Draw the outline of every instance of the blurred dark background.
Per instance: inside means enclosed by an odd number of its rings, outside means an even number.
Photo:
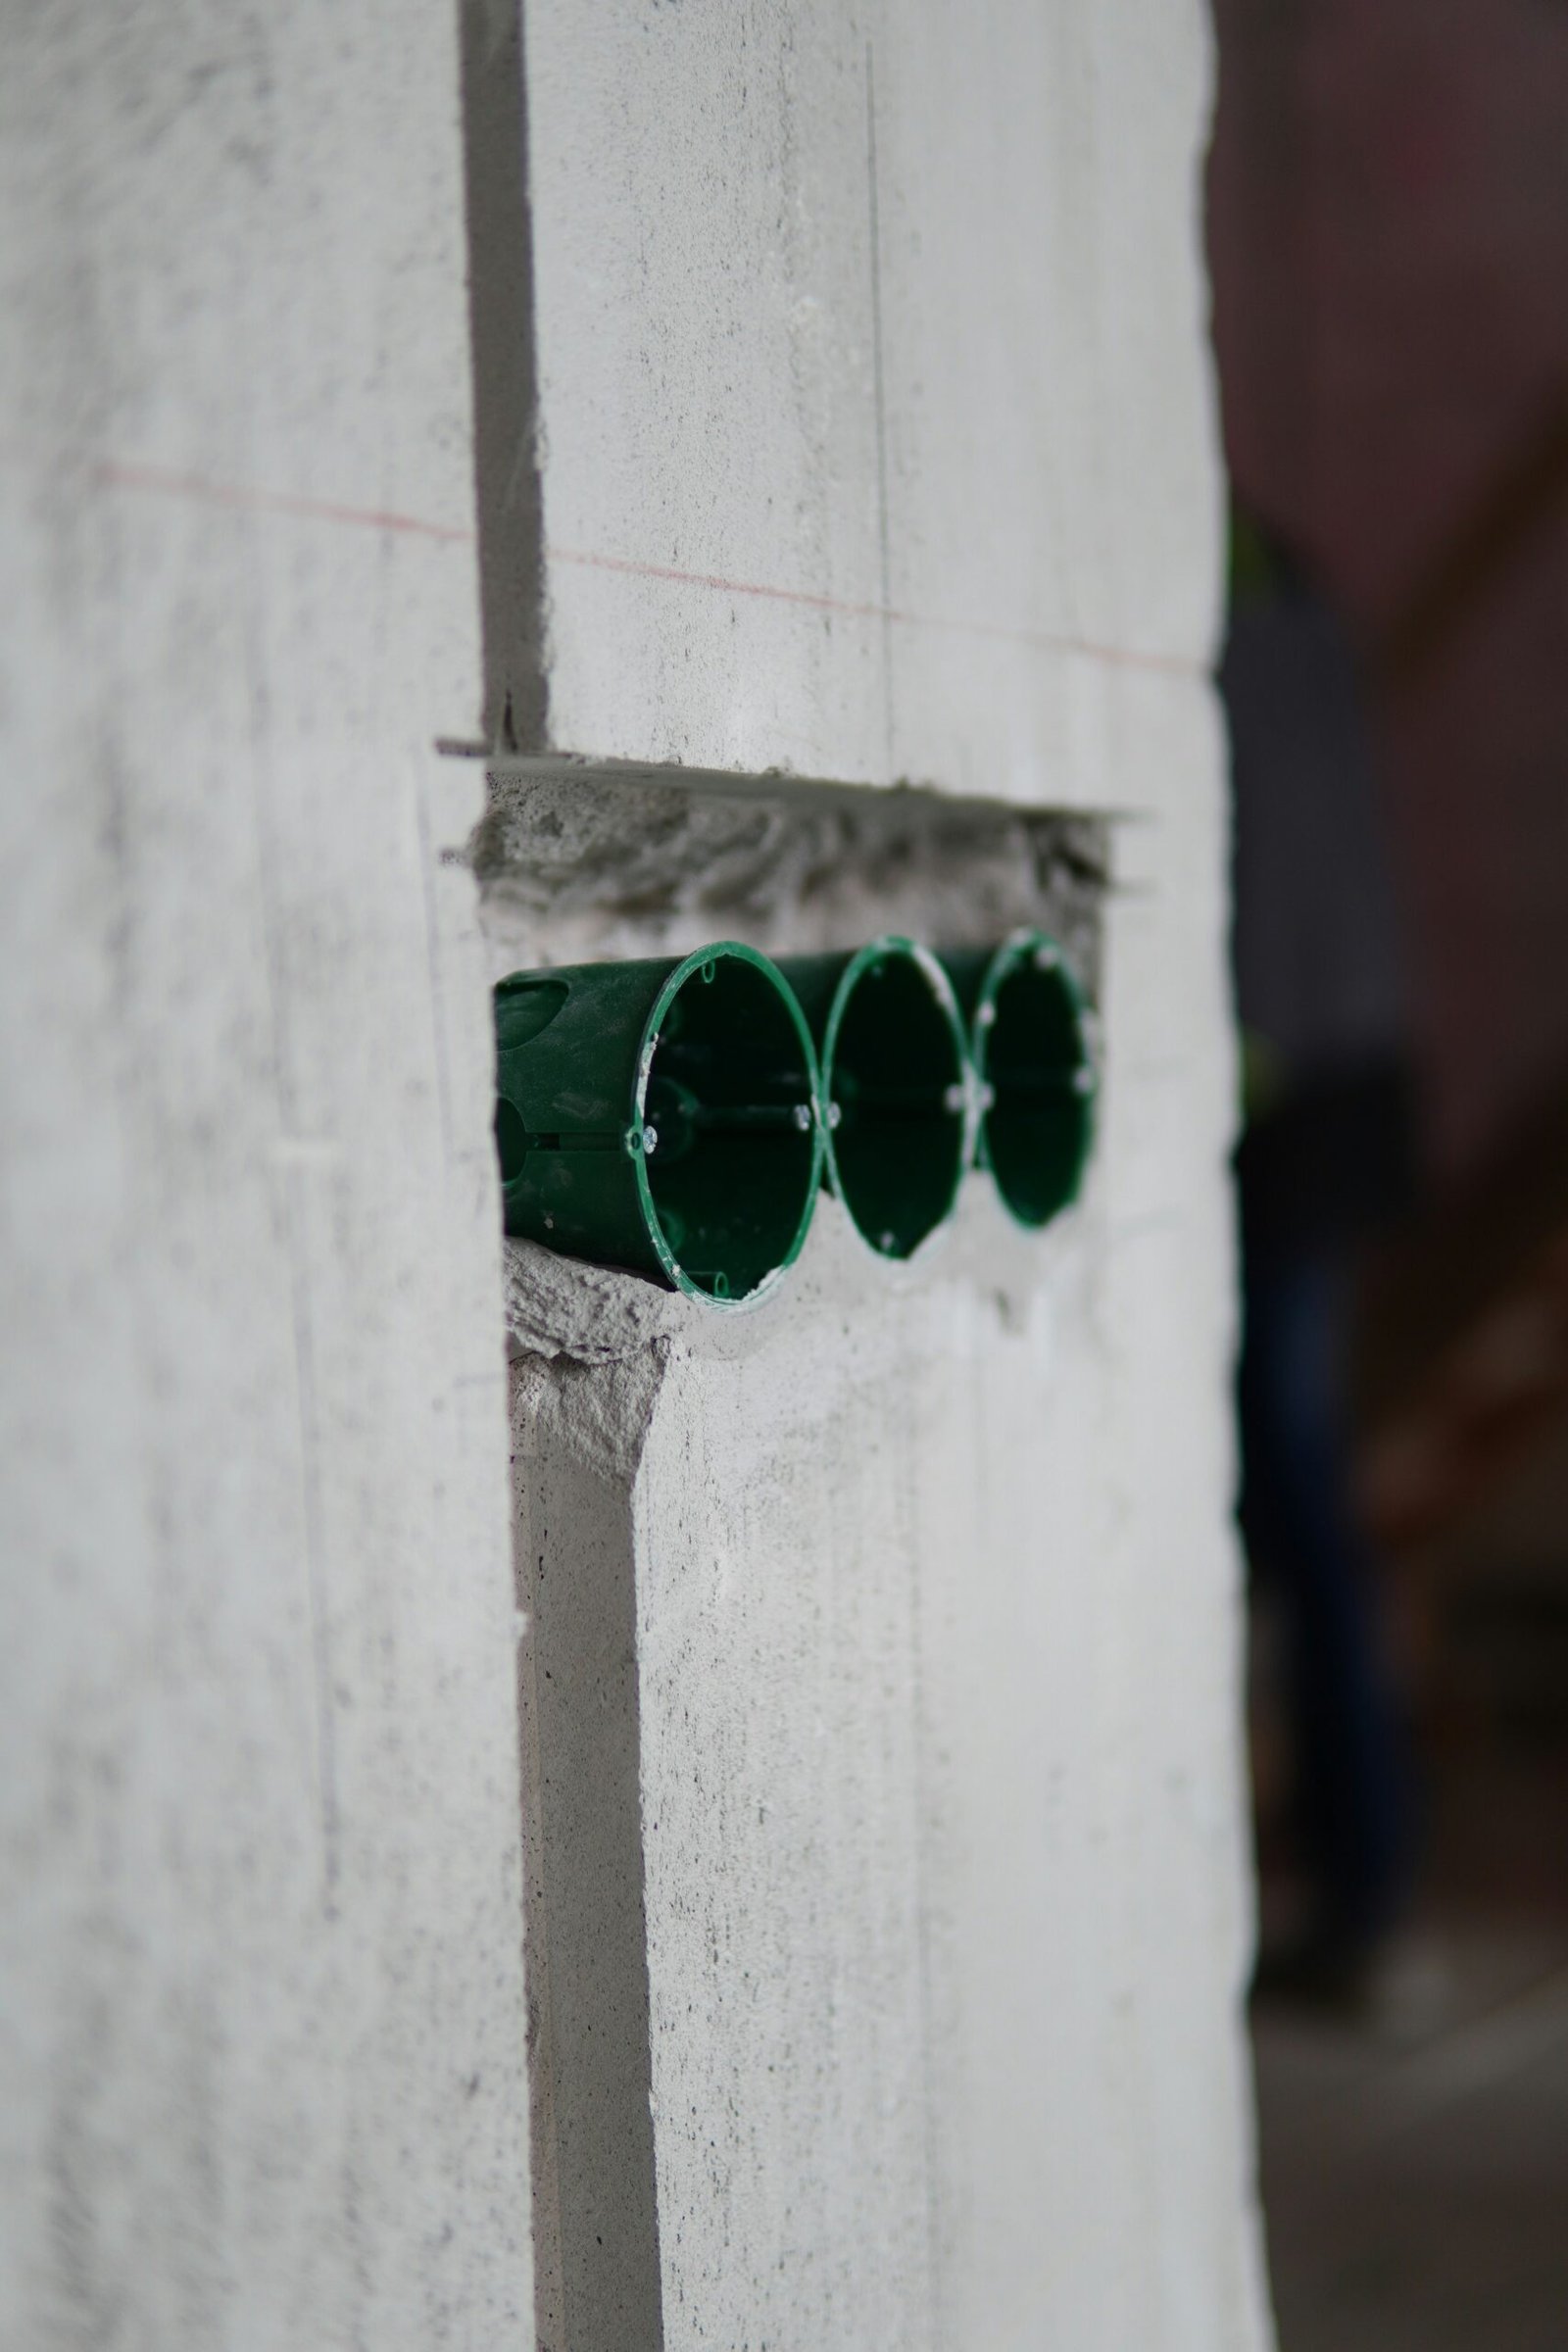
[[[1265,2200],[1283,2352],[1551,2351],[1568,2345],[1568,5],[1558,0],[1215,0],[1221,80],[1207,197],[1225,442],[1240,507],[1297,555],[1350,646],[1378,797],[1406,993],[1415,1168],[1407,1196],[1354,1233],[1339,1352],[1347,1498],[1411,1770],[1410,1882],[1356,1968],[1281,1978],[1255,2007]],[[1299,1831],[1299,1732],[1290,1704],[1290,1623],[1258,1563],[1251,1720],[1265,1942],[1311,1872]]]

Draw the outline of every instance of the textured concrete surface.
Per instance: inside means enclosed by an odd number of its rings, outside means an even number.
[[[526,0],[525,14],[540,428],[549,744],[586,754],[884,782],[894,777],[1010,800],[1092,805],[1097,741],[1118,725],[1126,677],[1191,681],[1206,661],[1216,589],[1215,480],[1195,159],[1209,90],[1206,20],[1189,0],[1021,10],[1004,1],[795,0],[784,8],[618,0],[586,16],[560,0]],[[519,703],[528,703],[526,645],[519,647]]]
[[[706,928],[811,947],[887,897],[926,936],[1053,885],[1034,860],[1052,810],[1120,811],[1092,921],[1107,1062],[1102,1136],[1084,1204],[1043,1240],[1019,1238],[977,1185],[955,1233],[903,1274],[874,1266],[828,1208],[790,1288],[755,1313],[717,1320],[514,1252],[509,1277],[528,1749],[541,2338],[555,2352],[667,2347],[1243,2352],[1269,2340],[1250,2172],[1250,2082],[1238,2002],[1250,1933],[1239,1761],[1237,1564],[1229,1532],[1230,1123],[1220,739],[1205,676],[1215,617],[1220,511],[1196,220],[1209,56],[1196,6],[717,5],[525,5],[543,602],[490,695],[536,713],[535,764],[505,776],[479,848],[494,961],[691,946]],[[712,770],[858,785],[909,781],[949,797],[949,835],[879,862],[868,828],[725,814]],[[562,765],[566,757],[665,766],[633,790]],[[986,802],[1031,812],[1010,837]]]
[[[0,2334],[29,2345],[509,2345],[608,2352],[650,2346],[1249,2351],[1265,2341],[1238,1994],[1247,1949],[1225,1375],[1230,1340],[1221,759],[1207,684],[1219,513],[1194,220],[1208,61],[1198,6],[1082,0],[1074,9],[528,2],[522,57],[503,0],[441,18],[348,4],[207,21],[163,0],[122,24],[84,6],[8,13],[0,394],[6,579],[4,858],[5,1553]],[[1107,1055],[1103,1137],[1082,1209],[1032,1245],[976,1189],[947,1243],[887,1281],[827,1212],[792,1292],[722,1325],[497,1248],[484,978],[524,928],[533,954],[733,916],[734,857],[697,824],[627,836],[646,900],[532,898],[501,849],[475,879],[440,855],[478,818],[477,771],[428,748],[474,735],[481,706],[527,750],[935,789],[1030,810],[1010,835],[977,806],[948,847],[1000,906],[1055,883],[1035,861],[1050,810],[1117,811],[1098,958]],[[466,78],[483,515],[474,537],[458,121]],[[502,1295],[511,1323],[523,1631],[520,1838],[516,1604],[507,1565]],[[816,944],[829,919],[805,878],[762,892],[774,944]],[[879,891],[854,825],[826,896],[836,925]],[[914,861],[900,919],[941,918],[954,884]],[[535,2066],[524,2083],[524,1906]]]
[[[1250,2345],[1266,2339],[1250,2181],[1247,2077],[1237,2005],[1249,1932],[1234,1711],[1238,1597],[1222,1508],[1231,1465],[1220,1395],[1227,1334],[1214,1302],[1227,1241],[1211,1138],[1223,1121],[1222,1072],[1197,1084],[1184,1025],[1218,1020],[1214,885],[1187,870],[1184,892],[1114,903],[1106,936],[1109,1074],[1103,1142],[1085,1204],[1044,1240],[1017,1236],[977,1181],[954,1229],[906,1271],[874,1264],[827,1203],[790,1290],[753,1314],[717,1319],[622,1276],[580,1274],[519,1244],[508,1250],[520,1564],[540,1803],[531,1875],[538,2174],[561,2234],[540,2340],[574,2344],[933,2345]],[[559,1985],[581,1997],[592,1966],[598,2006],[553,2015]]]
[[[1066,949],[1090,989],[1098,985],[1102,905],[1112,856],[1106,821],[958,802],[940,797],[748,778],[744,795],[725,777],[688,787],[680,770],[638,773],[529,760],[498,772],[472,856],[481,883],[484,930],[497,978],[533,963],[683,954],[727,933],[773,954],[855,949],[882,931],[911,933],[955,947],[988,945],[1024,925],[1048,927]]]
[[[479,791],[429,747],[473,727],[479,697],[456,41],[450,11],[357,5],[206,13],[163,0],[134,10],[5,8],[0,94],[0,1225],[4,1249],[0,1405],[0,2341],[21,2351],[526,2344],[529,2272],[514,1668],[487,1011],[470,879],[439,858],[474,822]]]
[[[1108,1053],[1104,1140],[1085,1206],[1044,1244],[1010,1236],[979,1188],[947,1245],[889,1282],[825,1214],[792,1292],[752,1318],[640,1317],[598,1283],[588,1315],[545,1263],[513,1259],[519,1544],[538,1807],[530,1870],[537,1998],[542,2336],[571,2344],[1244,2345],[1265,2337],[1236,2001],[1248,1936],[1235,1740],[1235,1567],[1227,1533],[1224,1025],[1217,736],[1201,674],[1212,630],[1216,494],[1193,223],[1206,60],[1198,17],[1125,6],[1043,23],[1004,12],[616,7],[593,23],[542,0],[526,9],[543,576],[544,742],[570,754],[924,785],[1000,801],[1141,812],[1115,833],[1100,972]],[[511,785],[486,835],[486,916],[494,956],[576,954],[586,921],[667,947],[761,866],[769,944],[815,944],[822,907],[715,821],[629,821],[611,867],[637,887],[550,902],[529,880],[528,810]],[[916,860],[901,872],[911,928],[942,926],[945,896]],[[580,1999],[593,1959],[606,2043],[586,2075]]]

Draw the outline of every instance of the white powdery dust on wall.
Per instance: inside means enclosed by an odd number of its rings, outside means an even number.
[[[477,815],[477,788],[430,751],[479,705],[457,59],[450,12],[359,4],[203,13],[157,0],[133,11],[9,8],[0,90],[0,554],[7,623],[0,655],[0,1185],[6,1359],[0,1378],[0,2339],[9,2345],[498,2347],[531,2340],[514,1661],[486,981],[469,878],[439,860]]]

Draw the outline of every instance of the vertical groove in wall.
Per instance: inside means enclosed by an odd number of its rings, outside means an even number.
[[[516,1473],[514,1453],[514,1562],[518,1618],[517,1690],[519,1735],[519,1793],[523,1861],[527,2072],[530,2135],[531,2230],[536,2352],[562,2352],[565,2342],[560,2182],[557,2143],[553,2011],[551,1997],[545,1844],[540,1803],[543,1781],[539,1724],[536,1598],[539,1564],[532,1548],[533,1525]]]
[[[879,575],[886,769],[890,781],[895,773],[895,748],[892,624],[892,586],[881,258],[881,235],[876,130],[876,108],[873,48],[869,39],[865,45],[866,133],[870,314],[871,318],[878,514]]]
[[[602,1366],[525,1358],[513,1379],[518,1590],[526,1619],[520,1664],[530,2020],[536,2322],[538,2352],[662,2352],[663,2328],[651,2088],[650,2011],[645,1910],[633,1500],[637,1464],[661,1375],[647,1350],[633,1362]],[[623,1431],[627,1443],[602,1446],[601,1433]]]
[[[546,748],[548,693],[543,653],[544,589],[541,488],[537,445],[538,402],[521,0],[459,0],[463,77],[477,519],[484,671],[484,731],[490,745],[531,753]]]

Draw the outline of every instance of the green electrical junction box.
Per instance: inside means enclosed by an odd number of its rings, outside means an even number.
[[[862,1239],[885,1255],[906,1259],[952,1212],[972,1154],[975,1102],[965,1026],[950,980],[935,956],[906,939],[885,935],[854,954],[786,959],[782,968],[804,1008],[819,1057],[826,1141],[825,1176]]]
[[[1077,1199],[1091,1148],[1097,1081],[1090,1013],[1084,996],[1057,944],[1041,931],[1017,932],[994,952],[949,952],[943,958],[967,1021],[973,1068],[981,1104],[977,1161],[991,1172],[1007,1212],[1024,1228],[1041,1228]]]
[[[632,1268],[713,1303],[739,1302],[768,1290],[801,1252],[814,1204],[825,1149],[816,1056],[804,1012],[775,965],[748,946],[723,941],[677,961],[627,961],[514,975],[497,987],[497,1134],[508,1230],[575,1255]]]
[[[516,973],[497,987],[497,1137],[507,1230],[578,1257],[633,1269],[721,1308],[753,1301],[772,1289],[801,1252],[821,1183],[835,1191],[859,1236],[883,1257],[907,1258],[953,1212],[967,1168],[985,1165],[1017,1223],[1039,1228],[1076,1198],[1092,1141],[1095,1072],[1086,1002],[1054,943],[1040,932],[1022,932],[996,950],[935,955],[907,939],[886,936],[854,953],[789,958],[781,967],[743,943],[717,942],[680,959],[611,962]]]

